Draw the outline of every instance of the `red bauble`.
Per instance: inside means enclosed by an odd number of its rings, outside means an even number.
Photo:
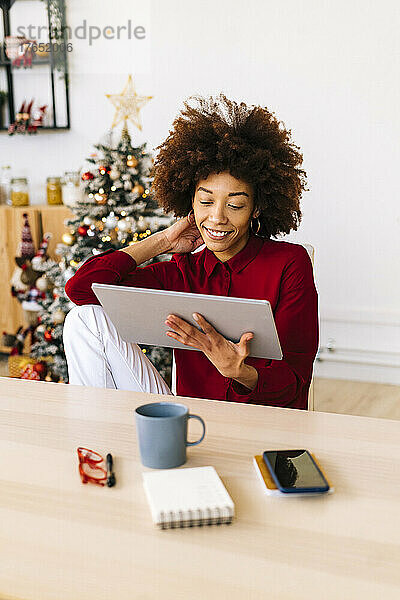
[[[99,171],[101,175],[107,174],[108,175],[110,173],[111,169],[109,166],[99,166]]]
[[[82,180],[85,181],[94,179],[94,174],[89,171],[82,174]]]
[[[50,341],[54,338],[52,338],[52,334],[51,330],[46,330],[44,333],[44,338],[47,340],[45,341]]]
[[[34,369],[40,376],[43,380],[47,373],[47,366],[46,362],[42,361],[35,363],[33,366]]]
[[[78,227],[77,231],[79,235],[83,236],[87,235],[87,232],[89,228],[87,225],[82,225]]]
[[[38,373],[33,365],[30,364],[26,366],[20,377],[22,379],[33,380],[40,381],[41,378],[39,373]]]

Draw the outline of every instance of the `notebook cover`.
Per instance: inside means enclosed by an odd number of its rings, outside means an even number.
[[[168,469],[143,473],[144,488],[150,508],[154,524],[162,528],[192,526],[190,525],[215,524],[231,521],[234,515],[234,504],[219,476],[213,466],[177,469]]]

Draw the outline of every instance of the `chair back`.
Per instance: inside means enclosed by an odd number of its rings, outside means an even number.
[[[308,410],[310,411],[314,411],[314,385],[313,376],[312,378],[309,389],[308,396]],[[310,257],[313,266],[314,268],[314,257],[315,253],[314,248],[312,245],[305,243],[301,245],[303,245],[307,251]]]

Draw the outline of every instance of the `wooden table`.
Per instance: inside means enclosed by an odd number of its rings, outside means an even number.
[[[160,398],[155,395],[46,383],[4,379],[0,379],[0,512],[0,597],[46,600],[127,599],[131,600],[260,599],[400,599],[400,422],[342,415],[298,411],[184,398],[191,411],[204,417],[207,425],[206,439],[200,446],[189,449],[188,466],[214,465],[236,504],[236,520],[229,526],[160,531],[153,527],[144,493],[134,425],[134,407]],[[252,457],[267,448],[308,448],[315,452],[336,490],[334,494],[318,498],[279,499],[265,496],[252,465]],[[76,449],[80,444],[104,454],[111,452],[115,458],[116,488],[82,485],[78,474]],[[192,440],[197,434],[196,423],[191,423]]]

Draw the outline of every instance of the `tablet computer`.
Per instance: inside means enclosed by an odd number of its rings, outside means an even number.
[[[183,349],[196,350],[166,335],[169,328],[164,323],[169,313],[181,317],[201,331],[191,315],[195,312],[199,313],[222,335],[236,344],[243,333],[252,332],[254,336],[250,343],[250,356],[278,360],[282,359],[282,353],[277,333],[270,302],[266,300],[260,300],[143,288],[94,283],[92,289],[123,340],[129,342]]]

